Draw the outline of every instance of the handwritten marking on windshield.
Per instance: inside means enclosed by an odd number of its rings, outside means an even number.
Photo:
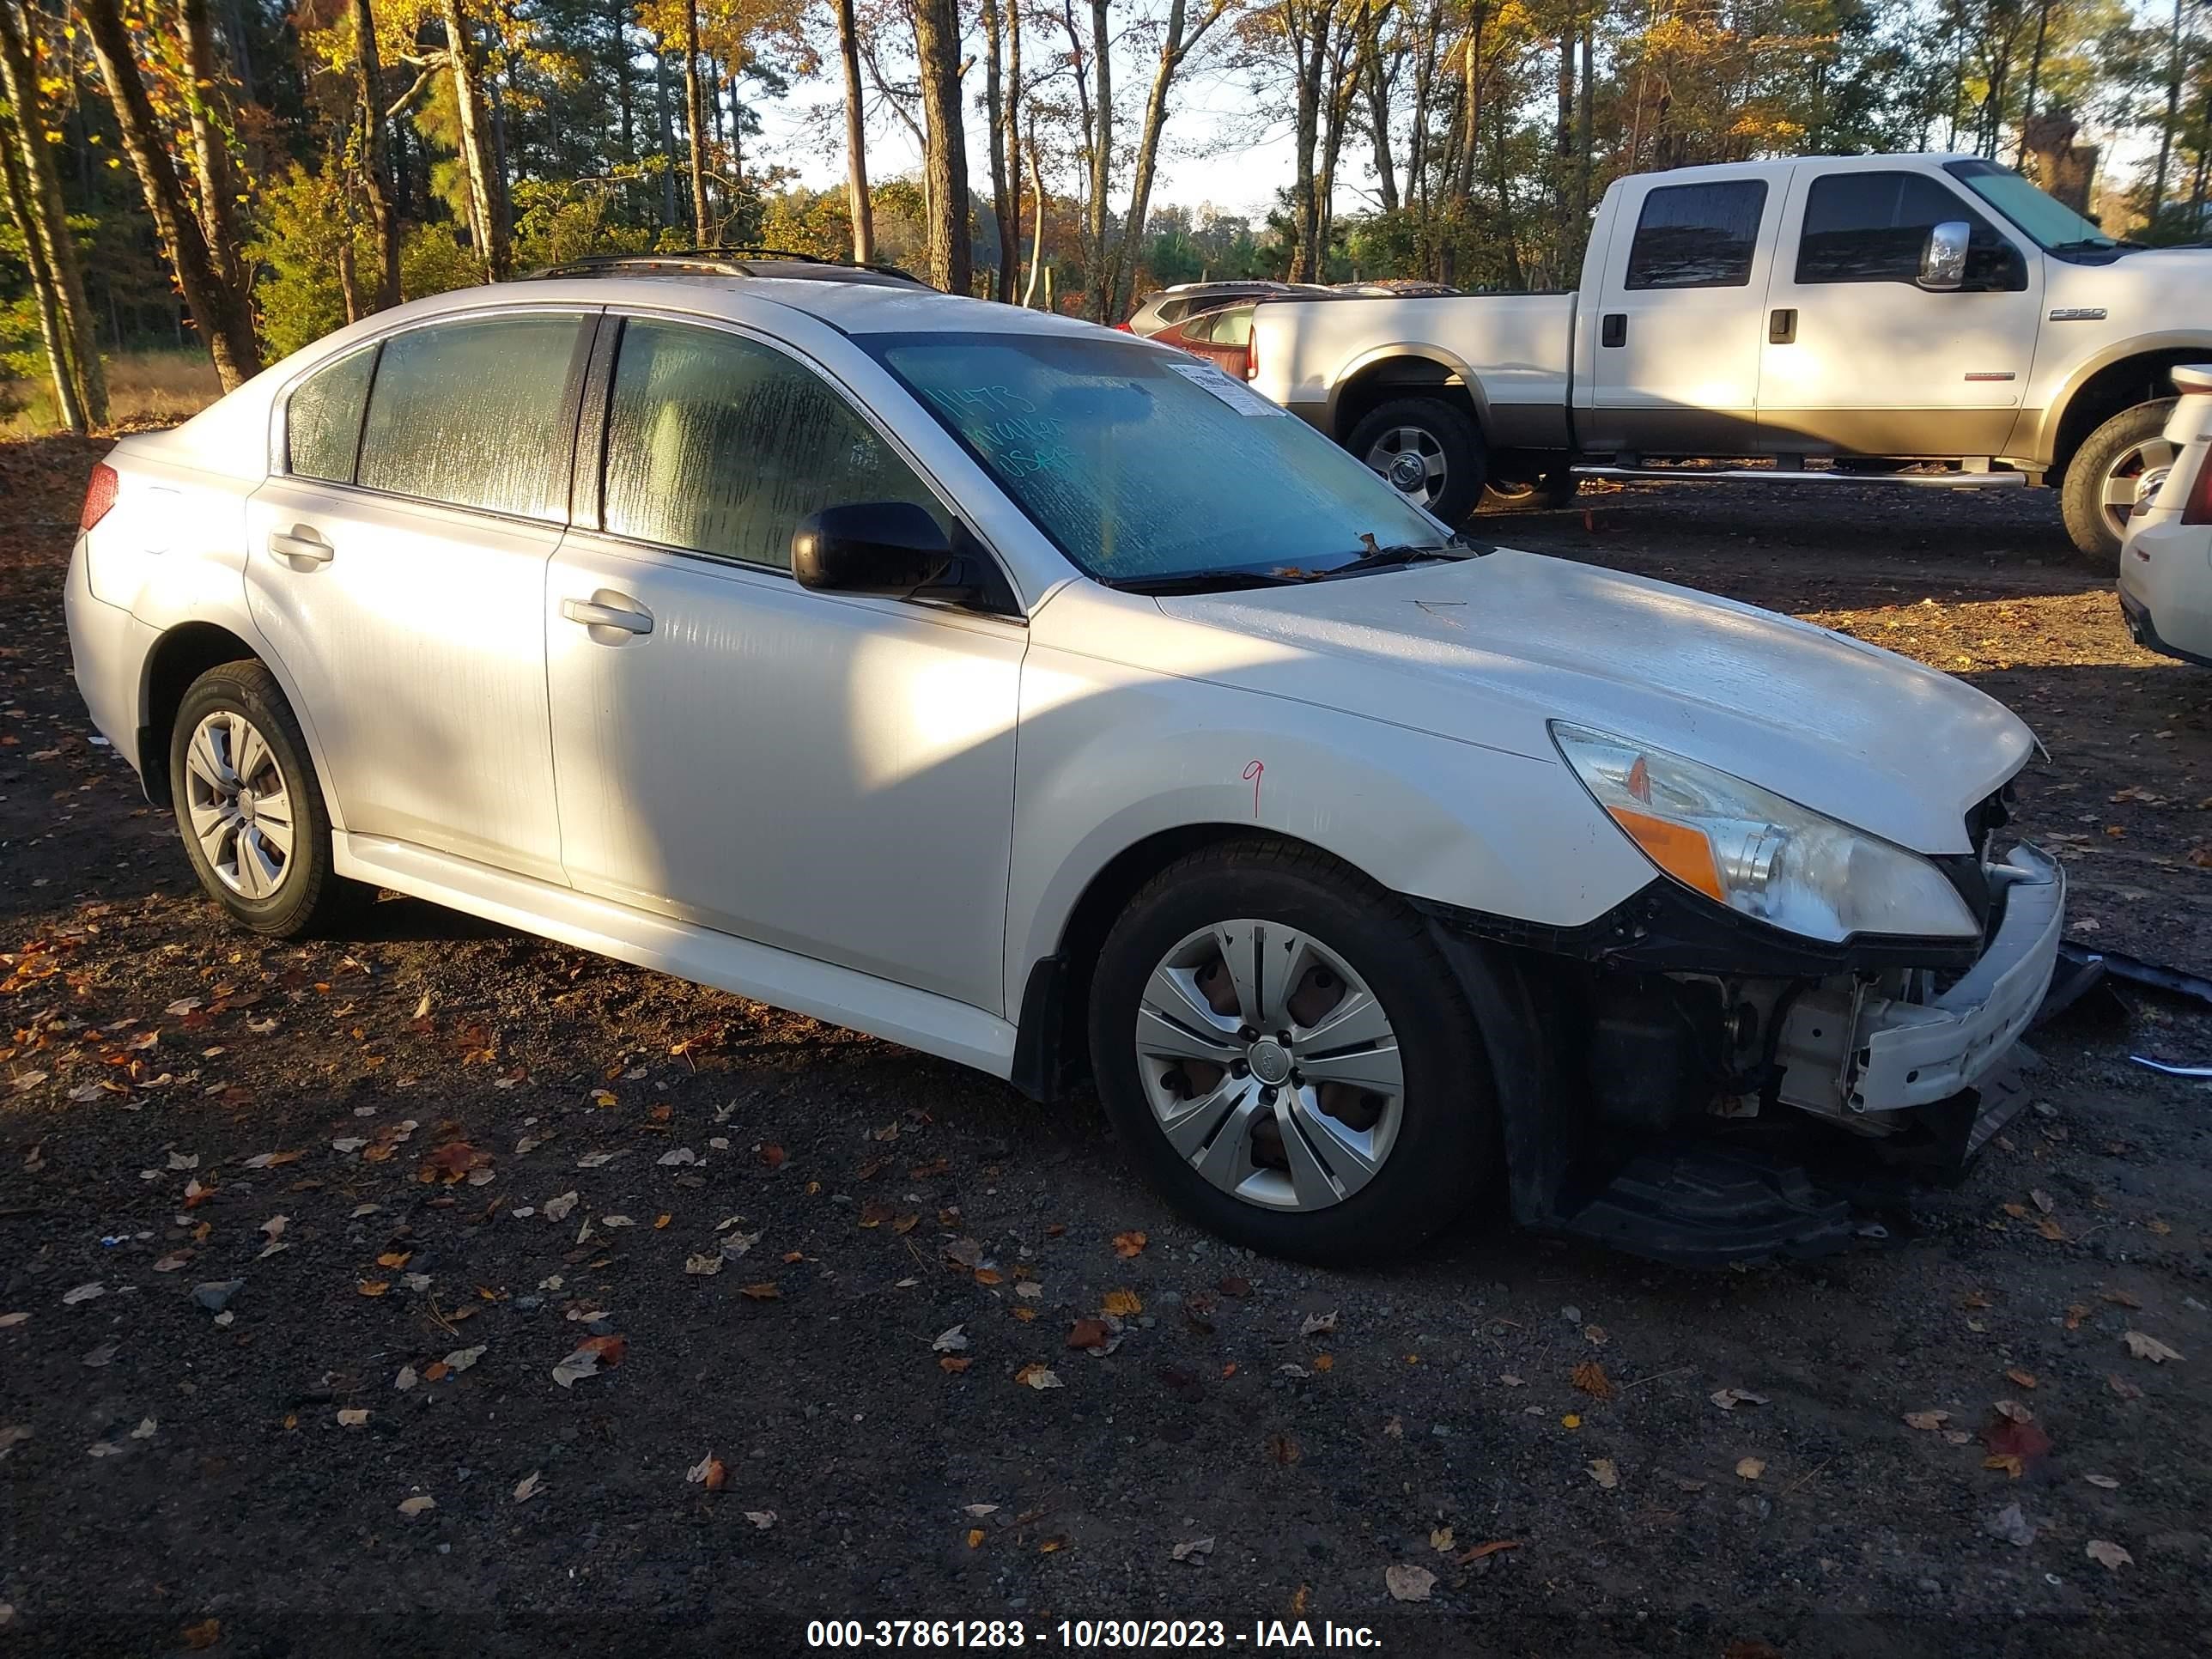
[[[1243,778],[1252,782],[1254,795],[1254,815],[1256,821],[1260,816],[1260,798],[1261,781],[1265,771],[1264,763],[1255,758],[1247,765],[1242,775]]]

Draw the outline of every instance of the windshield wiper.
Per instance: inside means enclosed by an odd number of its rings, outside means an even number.
[[[2046,251],[2057,253],[2100,252],[2109,251],[2117,252],[2138,249],[2143,245],[2102,237],[2077,239],[2050,246]]]
[[[1441,546],[1404,544],[1370,548],[1347,562],[1318,573],[1316,580],[1328,580],[1381,569],[1401,567],[1427,560],[1458,561],[1472,556],[1473,549],[1456,538]]]
[[[1239,589],[1246,587],[1292,585],[1301,580],[1272,571],[1227,568],[1184,572],[1164,573],[1159,575],[1103,579],[1104,585],[1119,591],[1159,596]]]

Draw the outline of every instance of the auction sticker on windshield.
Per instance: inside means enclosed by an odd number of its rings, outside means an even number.
[[[1167,364],[1169,369],[1208,392],[1241,414],[1248,416],[1286,416],[1289,411],[1256,393],[1213,364],[1199,362]]]

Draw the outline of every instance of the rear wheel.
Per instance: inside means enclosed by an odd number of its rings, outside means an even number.
[[[259,933],[297,938],[328,927],[372,892],[335,874],[329,822],[303,735],[272,674],[258,661],[224,663],[200,676],[184,694],[171,737],[171,798],[189,860],[204,890],[239,924]]]
[[[1487,471],[1486,449],[1479,428],[1467,413],[1439,398],[1415,397],[1395,399],[1379,405],[1356,425],[1344,447],[1414,502],[1455,526],[1471,513],[1481,495]]]
[[[1093,980],[1090,1047],[1102,1097],[1139,1165],[1178,1211],[1224,1237],[1270,1254],[1327,1264],[1371,1262],[1402,1255],[1456,1217],[1476,1194],[1491,1162],[1495,1117],[1486,1060],[1451,973],[1410,908],[1322,854],[1279,843],[1240,843],[1202,851],[1173,865],[1141,890],[1108,937]]]
[[[2177,400],[2166,398],[2135,405],[2100,424],[2075,452],[2068,465],[2061,489],[2062,513],[2067,531],[2086,564],[2104,574],[2116,573],[2126,528],[2151,477],[2170,470],[2178,451],[2162,434]]]

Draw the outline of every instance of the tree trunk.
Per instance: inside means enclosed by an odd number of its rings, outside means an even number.
[[[78,437],[87,434],[88,424],[70,361],[70,349],[59,304],[53,270],[46,258],[18,144],[11,131],[0,143],[0,177],[3,177],[9,210],[21,236],[43,341],[55,392],[57,414],[63,426]],[[12,128],[21,114],[11,109],[6,124]]]
[[[1035,307],[1041,273],[1042,270],[1046,209],[1046,198],[1042,178],[1040,155],[1032,129],[1028,145],[1028,161],[1030,177],[1035,223],[1028,275],[1021,303],[1025,309]]]
[[[1090,219],[1092,259],[1091,283],[1096,320],[1107,322],[1111,302],[1109,256],[1107,251],[1109,194],[1110,185],[1114,129],[1109,0],[1091,0],[1092,67],[1096,85],[1091,152],[1090,158]],[[1121,237],[1125,242],[1130,231],[1125,225]]]
[[[960,87],[960,23],[957,0],[915,0],[915,21],[926,131],[925,177],[927,184],[930,277],[933,285],[946,292],[967,296],[972,289],[972,253],[969,234],[969,198]]]
[[[689,140],[689,171],[695,245],[702,247],[713,245],[714,237],[708,197],[705,151],[708,142],[703,94],[699,69],[700,38],[697,0],[684,0],[685,33],[684,69],[687,132]]]
[[[351,0],[351,11],[356,44],[356,84],[363,136],[362,169],[378,260],[375,310],[395,307],[401,300],[400,248],[398,216],[393,204],[383,112],[378,88],[380,70],[370,0]]]
[[[17,0],[0,0],[0,82],[15,114],[15,136],[24,167],[27,197],[40,251],[52,273],[78,401],[90,425],[105,426],[109,416],[107,389],[96,339],[94,313],[86,296],[80,258],[50,147],[45,141],[43,108],[25,20],[16,9]]]
[[[482,73],[471,31],[461,9],[461,0],[441,0],[441,9],[457,101],[462,159],[468,177],[471,225],[478,256],[489,281],[503,281],[511,275],[511,250],[500,212]]]
[[[870,264],[876,256],[872,203],[866,173],[865,124],[857,32],[854,0],[834,0],[844,82],[848,201],[853,258],[856,264]]]
[[[993,298],[1003,303],[1012,301],[1018,258],[1018,216],[1014,203],[1021,185],[1018,173],[1010,182],[999,137],[1004,118],[1003,43],[999,0],[982,0],[981,15],[986,48],[985,107],[994,213],[1000,249],[992,285]],[[1007,0],[1009,12],[1020,0]]]
[[[79,0],[79,9],[114,109],[122,144],[140,180],[150,216],[169,258],[185,300],[210,347],[221,384],[228,392],[258,372],[260,359],[247,297],[223,282],[173,163],[133,54],[130,31],[121,17],[118,0]]]
[[[1021,66],[1020,0],[1003,0],[1007,45],[1007,75],[1000,129],[990,137],[994,148],[1003,147],[1004,162],[1012,204],[1012,226],[1016,246],[1008,250],[1009,276],[1004,298],[1012,302],[1016,287],[1012,278],[1018,273],[1021,184],[1024,158],[1020,125]],[[1036,210],[1042,215],[1041,196]]]
[[[179,32],[187,68],[185,94],[199,220],[218,273],[228,286],[244,291],[234,201],[236,193],[226,146],[211,102],[216,86],[212,32],[206,0],[179,0],[178,9]]]
[[[1566,248],[1571,236],[1571,185],[1576,78],[1575,60],[1577,33],[1571,20],[1563,26],[1558,41],[1559,60],[1556,88],[1556,119],[1554,134],[1553,194],[1555,225],[1554,263],[1563,268]],[[1557,270],[1553,277],[1554,286],[1565,286]]]
[[[1291,282],[1320,280],[1319,246],[1321,208],[1316,185],[1316,151],[1320,140],[1321,109],[1330,19],[1328,0],[1310,0],[1305,6],[1285,8],[1285,24],[1291,32],[1297,78],[1294,125],[1294,177],[1292,196],[1294,240],[1288,276]]]
[[[1578,258],[1588,236],[1593,168],[1593,113],[1595,106],[1594,19],[1586,13],[1582,24],[1581,51],[1582,91],[1578,127],[1576,197],[1576,251]]]
[[[656,106],[660,150],[665,164],[662,172],[662,229],[672,228],[678,223],[680,211],[677,179],[681,163],[675,136],[669,58],[660,36],[654,39]]]
[[[608,15],[611,27],[614,65],[616,73],[619,129],[620,161],[626,165],[635,162],[635,70],[632,45],[628,33],[632,12],[628,0],[612,0]]]
[[[1380,38],[1382,7],[1370,0],[1363,15],[1364,22],[1361,51],[1362,76],[1368,107],[1373,163],[1377,177],[1377,196],[1380,207],[1385,214],[1395,214],[1401,207],[1395,163],[1391,149],[1389,87],[1382,69]]]
[[[1107,301],[1109,317],[1119,317],[1132,297],[1172,82],[1188,54],[1226,11],[1226,0],[1214,0],[1208,11],[1187,34],[1187,0],[1170,0],[1166,27],[1142,125],[1127,216],[1108,271]]]
[[[2160,144],[2149,204],[2148,220],[2154,230],[2161,210],[2177,132],[2186,54],[2184,41],[2184,0],[2174,0],[2166,106],[2161,125]]]

